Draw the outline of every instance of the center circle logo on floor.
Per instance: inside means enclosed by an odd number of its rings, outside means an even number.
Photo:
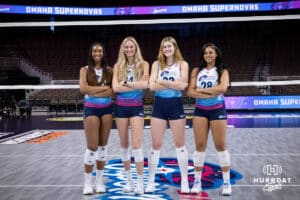
[[[178,163],[176,158],[160,158],[158,166],[155,177],[156,189],[153,194],[135,195],[132,193],[123,193],[121,188],[125,185],[126,177],[121,159],[109,160],[105,166],[105,172],[104,176],[108,177],[109,181],[106,182],[107,192],[95,198],[98,199],[110,199],[118,197],[118,199],[128,199],[132,198],[137,199],[174,199],[169,196],[174,193],[174,190],[177,190],[178,194],[185,197],[191,196],[193,199],[202,198],[201,196],[207,196],[206,192],[201,192],[203,193],[198,195],[184,194],[180,194],[180,186],[181,178]],[[205,162],[202,175],[202,186],[203,190],[207,190],[216,189],[222,186],[223,181],[221,169],[219,165],[214,164]],[[194,169],[192,160],[189,160],[188,173],[188,178],[191,188],[194,181],[194,177],[193,172]],[[230,169],[231,184],[235,184],[237,180],[242,179],[242,175],[236,170]],[[144,160],[144,184],[146,187],[148,175],[148,161],[146,157]],[[132,164],[131,171],[133,179],[136,180],[137,176],[135,168],[135,165]],[[132,157],[132,163],[135,163]],[[95,176],[95,172],[93,175]]]

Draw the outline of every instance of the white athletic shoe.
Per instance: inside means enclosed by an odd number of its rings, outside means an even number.
[[[92,185],[85,184],[83,190],[83,195],[90,195],[94,193]]]
[[[225,196],[230,196],[232,193],[231,184],[229,183],[225,183],[223,184],[223,188],[222,195]]]
[[[194,182],[194,184],[191,190],[191,193],[197,193],[197,194],[201,192],[202,191],[202,187],[201,182]]]
[[[153,182],[148,182],[148,183],[145,189],[145,193],[153,193],[155,190],[155,183]]]
[[[137,181],[136,186],[134,190],[134,193],[138,195],[140,195],[144,194],[144,187],[143,182],[139,181]]]
[[[128,193],[133,192],[134,186],[133,182],[132,181],[132,180],[129,181],[127,180],[125,185],[124,186],[122,190],[124,193]]]
[[[187,181],[182,181],[181,184],[181,193],[190,193],[189,185]]]
[[[99,184],[97,185],[96,186],[96,193],[105,193],[106,192],[106,188],[104,184]]]

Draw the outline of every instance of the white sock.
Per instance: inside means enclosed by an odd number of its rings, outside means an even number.
[[[139,182],[143,182],[143,175],[138,175],[137,180]]]
[[[181,146],[183,147],[176,148],[177,157],[178,163],[180,170],[181,176],[181,180],[185,182],[188,182],[187,176],[188,166],[188,154],[187,150],[185,146]]]
[[[194,171],[194,180],[195,178],[194,182],[200,182],[201,183],[202,170],[200,171]]]
[[[97,168],[96,173],[96,184],[98,185],[99,184],[103,184],[103,176],[104,170],[98,170]]]
[[[127,171],[126,172],[127,180],[130,181],[132,180],[132,176],[130,170],[129,170]]]
[[[223,178],[224,183],[230,183],[230,170],[226,172],[222,172]]]
[[[85,173],[87,172],[84,173],[85,179],[85,185],[92,185],[92,173]]]
[[[148,182],[153,183],[154,183],[155,179],[155,176],[156,170],[158,166],[159,162],[160,150],[155,150],[151,148],[148,161],[148,167],[149,169],[148,174],[149,178]]]

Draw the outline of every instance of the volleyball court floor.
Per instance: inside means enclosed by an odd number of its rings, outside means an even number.
[[[203,190],[201,194],[180,194],[180,176],[172,136],[168,128],[166,132],[159,165],[156,177],[156,191],[152,194],[137,195],[121,193],[121,189],[124,182],[124,173],[119,153],[119,139],[117,130],[112,128],[108,145],[108,159],[105,169],[105,182],[107,189],[107,193],[88,196],[82,195],[83,179],[83,156],[85,149],[85,138],[80,117],[67,117],[33,116],[29,119],[8,120],[1,119],[0,152],[0,199],[11,199],[15,200],[24,199],[62,200],[79,199],[182,199],[299,199],[300,191],[300,142],[299,138],[300,130],[300,112],[292,113],[241,113],[229,114],[227,141],[228,149],[231,155],[231,180],[233,192],[231,197],[221,197],[222,179],[215,149],[210,134],[206,153],[205,169],[202,178]],[[189,154],[189,179],[192,187],[193,176],[192,155],[194,148],[193,133],[188,119],[186,131],[186,144]],[[146,125],[143,138],[143,149],[145,157],[144,182],[147,183],[147,158],[151,145],[150,128]],[[132,174],[136,177],[133,164]]]

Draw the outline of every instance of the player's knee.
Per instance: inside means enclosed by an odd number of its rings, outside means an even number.
[[[199,167],[203,167],[205,158],[205,152],[194,151],[193,156],[193,160],[194,166]]]
[[[161,149],[162,148],[162,144],[160,143],[153,143],[152,146],[153,149]]]
[[[206,148],[206,143],[204,142],[198,142],[196,145],[196,151],[200,152],[204,152]]]
[[[230,155],[228,151],[226,150],[224,151],[218,151],[218,156],[221,167],[225,167],[230,166]]]
[[[100,161],[106,161],[107,157],[107,146],[99,146],[97,152],[96,159]]]
[[[177,148],[181,147],[185,145],[184,140],[178,140],[178,139],[174,141],[174,144],[176,148]]]
[[[87,148],[88,149],[92,151],[96,152],[98,148],[98,145],[88,145]]]
[[[218,152],[225,151],[226,149],[226,145],[224,144],[216,144],[215,147]]]
[[[141,148],[137,149],[133,149],[132,152],[135,162],[140,162],[144,161],[144,159],[143,152]]]
[[[132,144],[132,149],[140,149],[141,148],[141,144]]]
[[[84,157],[84,163],[87,165],[94,165],[95,162],[96,152],[88,149],[86,149]]]
[[[121,158],[123,162],[130,160],[130,155],[129,148],[121,148]]]

